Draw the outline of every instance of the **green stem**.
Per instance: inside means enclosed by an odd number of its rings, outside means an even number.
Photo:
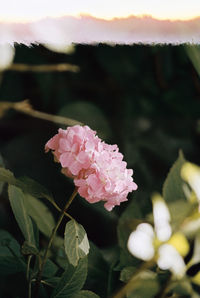
[[[51,248],[54,238],[59,227],[63,219],[63,218],[66,214],[67,209],[68,209],[75,197],[77,193],[77,189],[76,187],[70,198],[67,202],[65,206],[61,212],[60,216],[55,227],[52,231],[51,237],[50,237],[48,245],[45,251],[43,259],[40,267],[38,273],[36,281],[35,290],[35,298],[37,298],[39,293],[39,289],[41,281],[43,270],[47,260],[49,249]]]
[[[30,256],[28,256],[27,264],[26,273],[26,278],[28,282],[28,298],[31,298],[31,286],[30,271],[30,267],[32,256],[31,254]]]
[[[31,280],[29,280],[28,287],[28,298],[31,298]]]
[[[28,258],[27,263],[26,278],[28,282],[28,298],[31,298],[31,286],[30,271],[30,265],[32,257],[32,255],[29,255]]]
[[[115,298],[124,298],[128,292],[132,291],[137,284],[136,282],[138,277],[139,277],[139,273],[150,268],[151,267],[155,264],[155,260],[153,259],[149,261],[144,263],[139,267],[125,286],[121,288],[121,289],[117,294],[112,297]]]
[[[50,200],[47,200],[60,212],[62,212],[62,210],[54,201]],[[64,215],[69,218],[72,219],[74,218],[69,214],[66,212],[64,212]]]
[[[27,265],[26,276],[28,282],[30,277],[29,274],[30,268],[30,264],[32,256],[33,255],[29,255],[28,258],[27,263]]]
[[[32,117],[42,119],[47,121],[54,122],[59,124],[63,124],[69,126],[77,125],[82,125],[84,124],[80,122],[70,118],[54,115],[38,111],[33,109],[29,102],[29,100],[23,100],[25,101],[12,103],[11,109],[12,108],[21,113],[26,114]],[[10,104],[10,102],[7,103]]]

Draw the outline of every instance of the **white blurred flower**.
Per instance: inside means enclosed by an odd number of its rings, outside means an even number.
[[[75,51],[75,46],[74,44],[58,43],[47,43],[43,45],[45,46],[45,47],[50,50],[54,52],[59,53],[69,54],[69,55],[74,53]]]
[[[155,257],[156,260],[159,267],[164,270],[170,270],[176,278],[181,278],[185,271],[185,264],[183,258],[189,250],[189,245],[184,235],[180,233],[175,233],[173,236],[170,224],[170,214],[166,204],[162,197],[157,194],[152,197],[153,207],[153,211],[155,232],[151,225],[147,223],[143,223],[138,225],[136,230],[131,233],[129,237],[127,246],[130,253],[136,257],[145,261],[149,261]]]
[[[155,229],[157,237],[160,241],[165,241],[169,240],[170,237],[172,232],[171,230],[170,221],[170,214],[167,206],[165,202],[161,196],[159,194],[155,194],[152,199],[153,204],[153,208],[154,224]]]
[[[184,275],[185,271],[185,265],[184,261],[182,257],[178,252],[172,245],[168,244],[164,244],[159,247],[158,252],[159,257],[158,258],[157,263],[160,269],[165,270],[170,270],[176,277],[180,277],[180,278]]]
[[[14,58],[15,52],[15,51],[14,47],[9,44],[0,44],[0,71],[2,71],[9,67],[12,63]]]
[[[200,202],[200,167],[197,166],[197,165],[187,162],[182,166],[181,173],[181,175],[184,181],[186,181],[190,186],[195,193],[197,197],[197,198]]]
[[[154,232],[152,226],[146,223],[141,223],[143,224],[138,225],[136,231],[132,232],[128,240],[128,250],[136,257],[141,259],[145,261],[147,261],[153,258],[154,254],[154,245],[153,247]]]

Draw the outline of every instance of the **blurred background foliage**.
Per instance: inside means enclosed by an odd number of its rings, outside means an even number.
[[[109,143],[117,143],[128,164],[128,168],[134,168],[134,179],[139,187],[137,191],[129,196],[129,201],[116,208],[110,213],[105,210],[102,204],[88,204],[82,197],[75,200],[70,208],[70,214],[84,226],[89,238],[94,244],[91,251],[97,250],[96,245],[103,250],[105,258],[111,258],[115,265],[115,254],[113,249],[117,242],[117,231],[116,226],[120,215],[127,206],[136,204],[133,217],[144,218],[151,210],[151,202],[150,197],[153,191],[162,192],[162,185],[172,164],[177,158],[179,149],[182,149],[187,160],[200,164],[200,82],[199,78],[200,68],[200,53],[198,47],[180,46],[109,46],[101,44],[97,46],[78,45],[68,54],[53,52],[41,45],[28,47],[16,44],[14,62],[32,65],[49,65],[61,63],[68,63],[76,65],[81,69],[77,72],[68,71],[64,72],[53,71],[43,72],[21,72],[10,69],[0,72],[0,103],[5,101],[16,102],[29,99],[33,108],[46,113],[68,117],[84,123],[97,131],[99,136]],[[28,176],[39,182],[52,191],[59,206],[63,206],[73,189],[72,182],[60,173],[60,165],[53,163],[52,154],[44,154],[44,146],[47,140],[56,133],[59,126],[55,123],[31,117],[9,109],[0,119],[0,151],[5,167],[13,171],[16,177],[23,176]],[[20,234],[4,191],[1,195],[0,204],[0,227],[9,231],[21,242]],[[55,216],[59,214],[49,206]],[[89,268],[95,275],[94,268]],[[64,230],[63,224],[60,234]],[[99,252],[98,257],[103,258]],[[93,258],[92,252],[89,258]]]

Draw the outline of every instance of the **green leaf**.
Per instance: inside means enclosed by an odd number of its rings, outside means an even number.
[[[180,226],[184,219],[186,219],[190,213],[191,212],[194,210],[194,205],[187,201],[182,199],[183,200],[177,200],[173,202],[168,203],[168,207],[170,212],[171,220],[171,225],[173,230],[176,231],[180,228]]]
[[[38,253],[38,251],[36,247],[30,244],[26,241],[25,241],[22,246],[21,251],[23,255],[37,255]]]
[[[198,45],[185,45],[185,48],[188,55],[192,63],[198,74],[199,76],[200,74],[200,49]]]
[[[47,259],[47,261],[44,267],[43,274],[42,276],[46,278],[49,278],[54,276],[54,274],[55,276],[58,270],[58,266],[55,264],[49,259]]]
[[[87,274],[87,259],[86,257],[82,259],[81,258],[77,266],[75,267],[71,265],[68,266],[63,274],[59,283],[53,292],[51,298],[71,298],[73,294],[74,294],[82,289],[83,285],[84,285]]]
[[[53,202],[54,202],[54,200],[52,194],[44,187],[37,182],[32,179],[27,177],[23,177],[16,179],[14,175],[10,170],[0,167],[0,181],[8,183],[8,184],[16,186],[20,188],[25,192],[37,198],[46,198],[48,201]]]
[[[137,266],[137,265],[140,261],[132,256],[128,250],[127,247],[127,242],[130,234],[136,227],[139,223],[143,222],[143,216],[142,216],[140,208],[137,201],[137,194],[130,202],[125,210],[122,214],[119,220],[117,228],[118,241],[120,249],[120,258],[119,263],[117,267],[118,270],[120,270],[126,266]]]
[[[34,197],[39,198],[46,198],[48,201],[53,202],[54,202],[53,196],[52,196],[51,192],[50,192],[43,186],[39,184],[39,183],[28,177],[22,177],[16,180],[18,185],[24,192],[28,193]]]
[[[141,298],[154,298],[158,292],[159,290],[159,286],[157,281],[155,280],[151,280],[145,279],[147,280],[142,280],[135,284],[136,287],[137,285],[137,289],[136,289],[127,295],[127,298],[136,298],[134,297]]]
[[[25,199],[24,204],[25,202],[25,207],[29,215],[32,217],[36,224],[38,228],[45,236],[50,237],[51,234],[53,229],[55,226],[55,221],[53,216],[45,204],[43,203],[38,199],[29,194],[25,194]]]
[[[99,298],[99,296],[94,293],[90,291],[84,290],[81,291],[72,296],[72,298]]]
[[[121,272],[120,275],[120,280],[124,282],[128,282],[131,278],[136,270],[136,267],[130,266],[125,267]]]
[[[11,206],[13,212],[17,222],[23,234],[26,241],[34,246],[35,246],[35,242],[34,233],[32,222],[30,217],[29,216],[25,207],[25,203],[24,202],[26,198],[22,190],[15,186],[11,185],[9,185],[8,189],[9,199]]]
[[[98,135],[103,139],[109,138],[111,135],[111,131],[108,120],[107,119],[105,115],[103,110],[93,103],[85,101],[78,101],[74,102],[73,100],[73,102],[66,105],[59,111],[59,115],[76,119],[88,125],[93,129],[98,131]]]
[[[169,285],[169,291],[171,291],[172,290],[175,296],[176,294],[181,295],[178,297],[193,297],[192,294],[194,293],[192,287],[192,286],[189,280],[185,279],[178,281],[180,280],[173,282],[175,283],[171,283],[171,285]]]
[[[185,195],[183,191],[183,180],[181,179],[180,172],[182,167],[186,160],[185,159],[182,152],[180,150],[179,156],[177,160],[174,164],[170,170],[166,179],[163,186],[163,196],[164,198],[167,202],[174,201],[182,199],[186,199]]]
[[[194,245],[193,254],[191,259],[188,265],[190,264],[190,266],[194,264],[200,263],[200,234],[197,234],[194,240]]]
[[[156,278],[156,274],[150,271],[144,271],[139,274],[138,278],[134,281],[133,285],[133,289],[128,293],[127,294],[127,298],[136,298],[134,297],[141,298],[154,298],[158,292],[159,290],[159,286],[158,282]]]
[[[60,277],[54,276],[52,277],[51,277],[47,279],[44,280],[54,288],[57,286],[60,281]]]
[[[127,248],[127,241],[130,234],[135,228],[139,223],[143,222],[143,220],[141,212],[136,200],[134,199],[132,199],[127,207],[120,217],[117,229],[118,239],[119,246],[122,248]]]
[[[88,240],[87,235],[82,225],[78,224],[75,220],[70,220],[66,225],[65,230],[64,241],[65,251],[69,260],[69,261],[73,266],[77,266],[79,259],[84,258],[89,252],[89,244]]]
[[[56,236],[54,240],[56,239],[57,240],[56,238],[61,239],[59,240],[54,242],[53,242],[55,247],[57,248],[56,250],[56,254],[55,259],[57,264],[64,270],[65,270],[65,269],[69,264],[68,258],[67,258],[64,247],[64,239],[61,238],[61,237]],[[60,246],[56,245],[60,242]],[[62,240],[62,242],[60,241],[61,240]],[[57,242],[56,244],[54,243]]]
[[[0,167],[0,180],[1,182],[5,182],[13,185],[16,185],[16,181],[17,182],[12,172],[9,170],[2,167]]]
[[[24,262],[20,252],[20,247],[17,241],[13,238],[11,234],[10,235],[7,231],[1,230],[0,231],[0,275],[6,276],[5,275],[13,274],[24,271],[26,267],[26,265]]]
[[[90,243],[90,250],[88,256],[88,274],[86,282],[86,288],[92,289],[102,297],[107,293],[109,267],[107,263],[103,257],[104,255],[98,247],[91,242]]]

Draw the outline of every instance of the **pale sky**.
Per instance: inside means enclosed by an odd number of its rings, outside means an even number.
[[[115,17],[126,17],[130,15],[140,16],[143,15],[150,15],[155,18],[159,19],[184,20],[200,17],[200,0],[73,0],[7,0],[0,0],[0,21],[30,21],[39,19],[48,16],[57,17],[67,15],[77,16],[81,14],[88,14],[95,17],[106,19],[111,19]]]

